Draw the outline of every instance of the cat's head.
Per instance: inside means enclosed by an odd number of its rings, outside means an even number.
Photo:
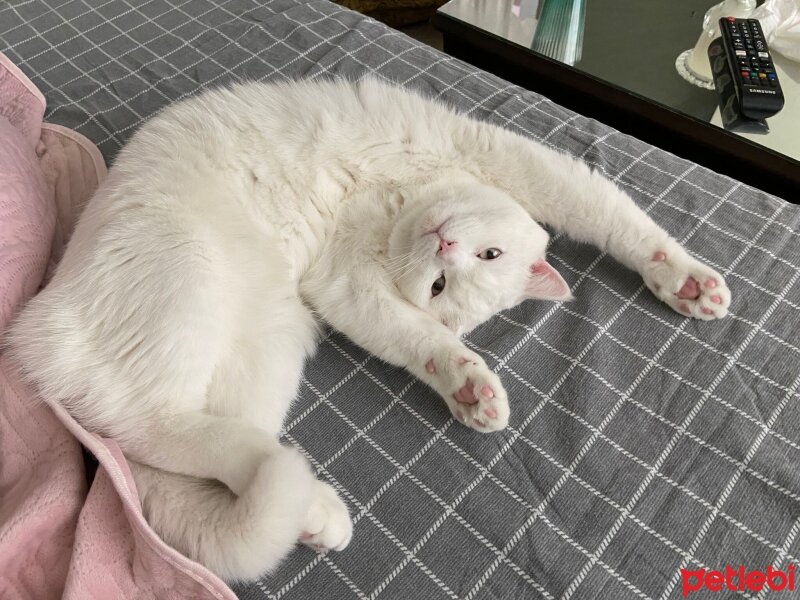
[[[516,305],[526,299],[567,300],[572,297],[565,281],[544,258],[549,238],[547,232],[531,218],[525,210],[508,195],[495,188],[477,183],[439,182],[418,187],[403,193],[406,198],[389,240],[389,271],[401,293],[412,303],[458,333],[469,331],[498,312]]]

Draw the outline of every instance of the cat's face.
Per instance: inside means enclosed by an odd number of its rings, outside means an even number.
[[[549,236],[546,231],[534,221],[521,206],[503,192],[481,184],[442,184],[436,183],[410,191],[390,236],[388,268],[397,287],[409,301],[459,334],[470,330],[500,311],[516,305],[527,298],[565,300],[571,298],[567,284],[544,259]]]

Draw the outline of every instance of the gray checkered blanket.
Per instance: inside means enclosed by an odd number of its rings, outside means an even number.
[[[467,341],[503,377],[513,405],[510,427],[500,434],[480,435],[453,422],[445,406],[430,389],[331,332],[306,370],[299,398],[285,426],[285,439],[305,452],[321,478],[331,482],[348,502],[355,522],[355,538],[346,551],[323,556],[299,548],[276,573],[235,590],[242,598],[303,599],[653,598],[681,598],[681,569],[784,568],[800,558],[800,282],[800,211],[797,207],[654,148],[420,44],[380,24],[323,0],[13,0],[0,3],[0,47],[47,95],[47,120],[74,128],[96,142],[109,161],[140,123],[162,107],[207,87],[235,81],[374,74],[444,100],[476,118],[489,120],[580,158],[613,179],[694,254],[725,274],[734,295],[730,316],[719,322],[699,322],[677,315],[649,294],[639,277],[595,249],[556,235],[550,254],[578,299],[565,305],[530,302],[499,315],[470,334]],[[694,598],[765,597],[754,591],[697,592]]]

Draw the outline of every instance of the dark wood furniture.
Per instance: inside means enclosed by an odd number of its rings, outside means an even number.
[[[639,3],[643,7],[638,15],[620,14],[620,22],[630,43],[626,50],[624,40],[618,48],[597,22],[603,19],[587,15],[582,59],[572,66],[521,45],[519,35],[498,32],[497,23],[482,25],[481,18],[465,17],[464,11],[452,10],[454,3],[477,5],[475,0],[453,0],[438,11],[432,22],[442,32],[445,52],[528,89],[541,93],[561,105],[685,158],[795,203],[800,202],[800,138],[788,155],[709,123],[716,108],[716,93],[694,87],[680,79],[674,68],[674,59],[684,49],[693,47],[700,32],[703,13],[712,3],[690,2],[695,8],[687,8],[685,0]],[[680,23],[659,21],[666,30],[659,35],[658,6],[679,15]],[[637,36],[649,48],[641,47],[638,55],[629,51]],[[636,25],[634,20],[648,14],[655,20]],[[597,54],[597,45],[610,46],[604,57]],[[629,79],[615,77],[615,62]],[[629,3],[605,0],[606,8],[614,4],[634,6]],[[510,11],[511,0],[492,0],[499,5],[507,4]],[[678,96],[678,106],[670,106],[670,98]],[[596,3],[589,2],[587,9],[604,4],[602,0]],[[660,69],[662,77],[647,69]]]

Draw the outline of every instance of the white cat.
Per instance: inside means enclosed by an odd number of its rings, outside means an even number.
[[[305,359],[314,351],[318,330],[313,312],[373,354],[409,370],[441,395],[456,419],[482,433],[500,430],[509,422],[509,404],[500,379],[458,337],[497,312],[529,298],[564,301],[571,297],[566,283],[544,259],[549,236],[536,220],[597,246],[640,273],[653,293],[679,312],[705,320],[724,316],[731,297],[721,275],[692,258],[612,183],[583,164],[501,128],[467,118],[440,104],[369,79],[356,84],[343,82],[254,84],[212,91],[170,107],[146,124],[120,153],[110,175],[87,206],[52,282],[27,306],[9,332],[11,351],[44,396],[61,402],[86,428],[115,439],[131,462],[147,519],[168,543],[230,580],[254,578],[274,567],[299,540],[321,550],[345,548],[353,533],[347,509],[330,486],[315,480],[304,458],[277,442],[282,421],[296,391]]]

